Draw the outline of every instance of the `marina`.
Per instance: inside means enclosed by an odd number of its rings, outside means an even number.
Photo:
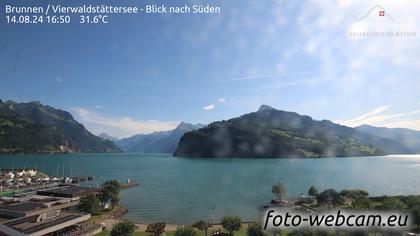
[[[82,206],[85,199],[90,196],[99,197],[103,195],[106,190],[106,186],[96,187],[90,187],[78,185],[83,182],[95,180],[93,177],[74,177],[52,178],[36,169],[23,169],[3,169],[3,178],[7,177],[14,179],[13,184],[9,189],[3,190],[0,199],[0,234],[4,234],[12,236],[25,235],[88,235],[92,235],[100,232],[104,229],[104,225],[88,222],[92,215],[88,212],[84,211]],[[16,178],[19,174],[19,180],[29,176],[42,176],[41,188],[39,184],[30,182],[25,187],[21,187],[19,192],[12,190],[18,187]],[[111,218],[120,218],[128,211],[123,208],[118,208],[118,211],[109,211],[106,217]],[[138,183],[127,181],[127,183],[119,185],[120,191],[138,186]],[[108,209],[109,206],[106,199],[102,205],[104,209]]]

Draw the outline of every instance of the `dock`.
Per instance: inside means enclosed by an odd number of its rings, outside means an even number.
[[[139,184],[135,182],[131,182],[126,184],[121,184],[121,190],[123,190],[135,187],[139,185]]]

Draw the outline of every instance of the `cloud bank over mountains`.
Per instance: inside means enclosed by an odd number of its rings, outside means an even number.
[[[180,121],[169,121],[147,120],[136,120],[132,118],[128,117],[111,117],[80,107],[73,107],[71,110],[78,120],[82,122],[86,125],[88,129],[97,134],[104,132],[110,135],[115,136],[119,138],[128,137],[137,134],[148,134],[157,131],[166,131],[171,130],[175,128],[179,125]]]

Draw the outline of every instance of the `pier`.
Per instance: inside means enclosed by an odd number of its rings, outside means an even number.
[[[131,182],[126,184],[121,184],[121,190],[123,190],[135,187],[139,185],[139,184],[135,182]]]

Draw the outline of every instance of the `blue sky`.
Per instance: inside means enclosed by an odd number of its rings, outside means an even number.
[[[4,5],[12,1],[2,1],[2,12],[0,46],[0,99],[23,102],[35,100],[70,112],[94,133],[106,132],[111,135],[125,137],[135,134],[172,129],[181,121],[203,123],[230,118],[254,111],[262,104],[309,115],[317,119],[327,119],[351,126],[366,123],[381,126],[420,129],[420,62],[419,17],[415,10],[420,5],[411,1],[283,1],[227,1],[176,1],[176,5],[191,4],[210,4],[221,7],[222,13],[211,15],[159,15],[111,16],[108,25],[81,25],[77,23],[66,25],[11,25],[4,22]],[[402,31],[418,33],[413,37],[400,37],[352,38],[347,35],[351,31]],[[140,6],[151,3],[174,5],[174,1],[126,1],[100,1],[106,3]],[[99,3],[99,1],[53,1],[65,5],[80,3]],[[374,6],[379,5],[392,19],[378,16]],[[32,1],[33,5],[45,5],[48,1]],[[359,19],[373,9],[366,19]]]

